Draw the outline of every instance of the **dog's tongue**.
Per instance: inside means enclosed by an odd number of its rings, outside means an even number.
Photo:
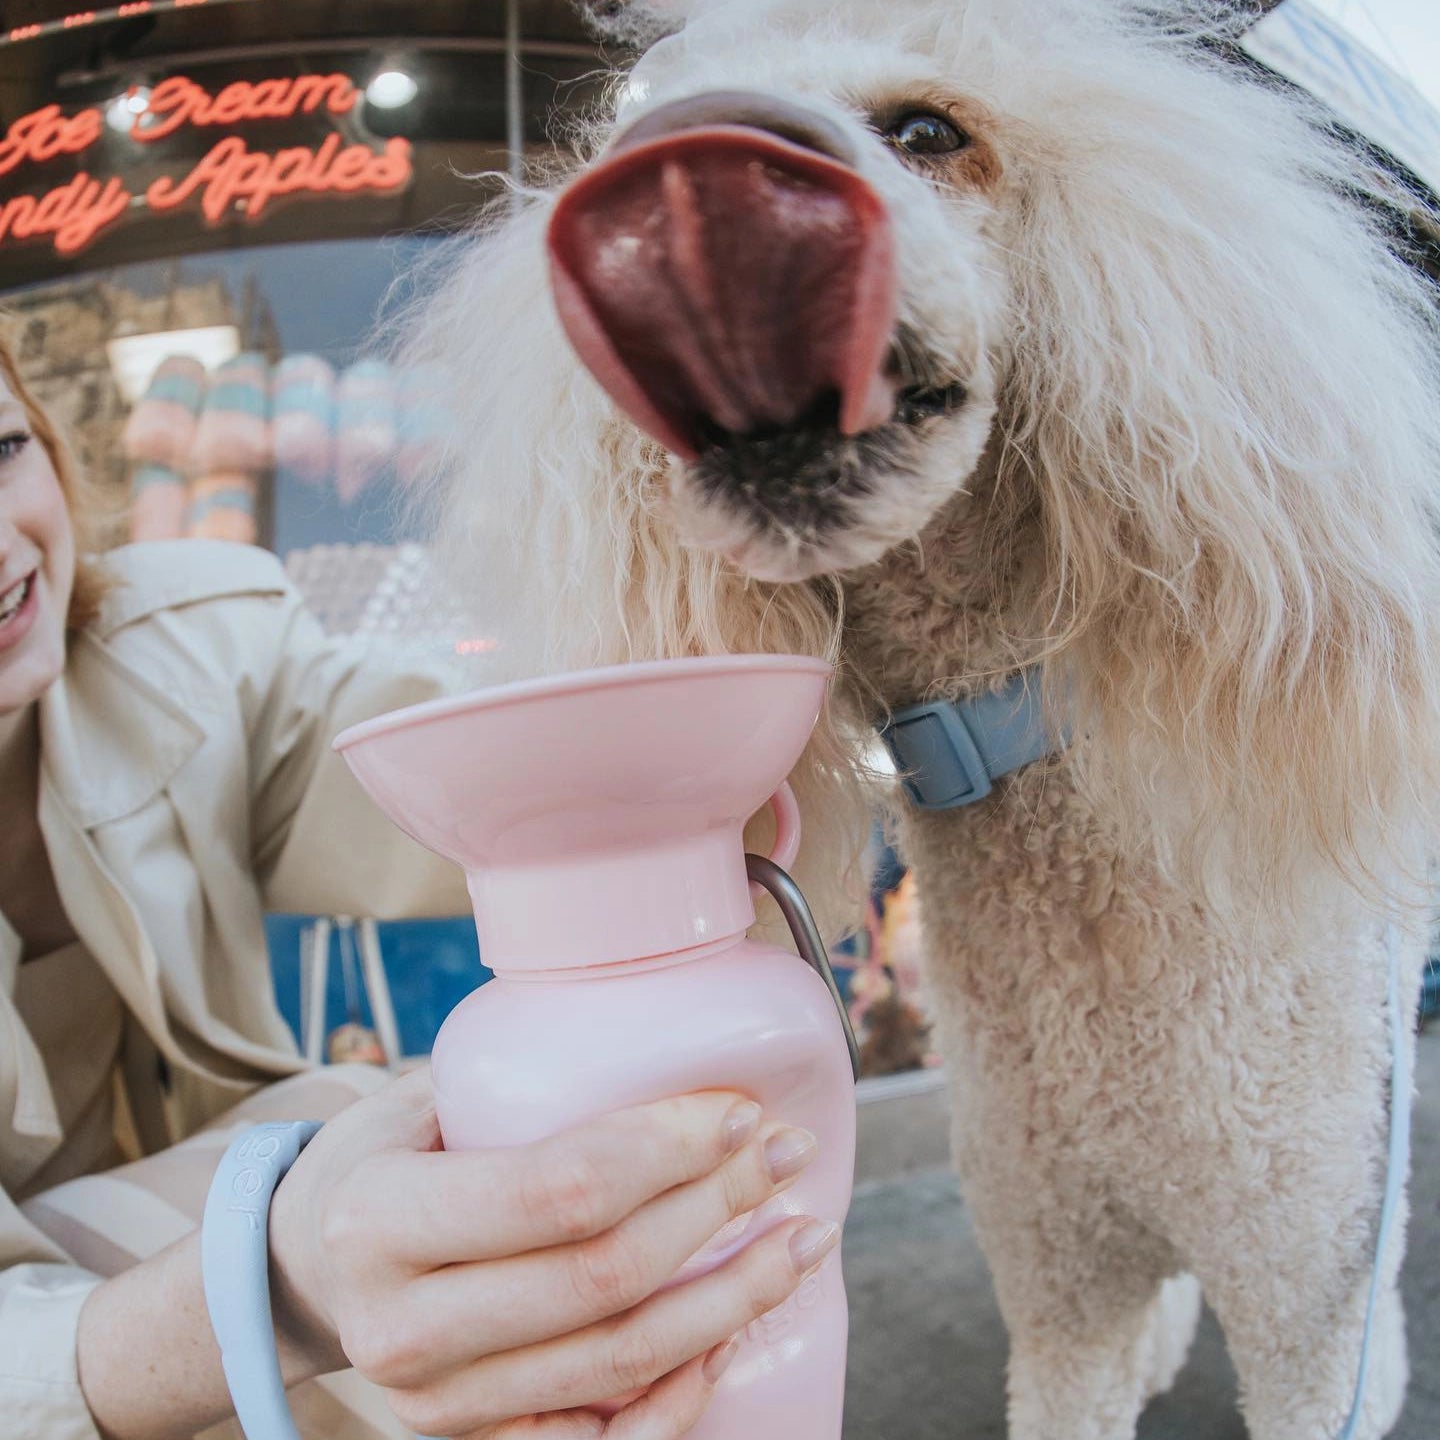
[[[896,386],[884,373],[894,321],[896,283],[891,230],[883,201],[854,170],[825,156],[752,127],[716,126],[683,131],[620,151],[581,177],[560,199],[549,226],[553,289],[562,324],[582,360],[625,413],[674,452],[691,459],[720,431],[744,436],[783,428],[838,402],[838,427],[849,436],[883,424],[893,412]]]

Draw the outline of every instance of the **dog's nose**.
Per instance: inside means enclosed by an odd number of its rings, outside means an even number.
[[[716,90],[702,93],[664,104],[644,115],[614,140],[609,150],[612,155],[646,142],[691,129],[713,126],[742,126],[765,131],[853,167],[857,159],[855,148],[840,125],[821,113],[765,92],[741,90]]]

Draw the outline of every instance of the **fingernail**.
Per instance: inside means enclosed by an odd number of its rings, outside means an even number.
[[[707,1356],[703,1363],[702,1373],[706,1383],[713,1386],[730,1366],[739,1348],[738,1339],[733,1337],[714,1348]]]
[[[723,1135],[727,1153],[737,1150],[753,1136],[757,1129],[762,1111],[760,1105],[752,1101],[742,1101],[731,1107],[723,1123]]]
[[[812,1221],[792,1236],[790,1243],[792,1261],[797,1272],[803,1274],[811,1270],[835,1247],[841,1233],[839,1224]]]
[[[810,1163],[817,1151],[817,1143],[814,1135],[804,1129],[788,1128],[777,1132],[765,1142],[764,1153],[767,1169],[771,1179],[777,1184],[793,1176]]]

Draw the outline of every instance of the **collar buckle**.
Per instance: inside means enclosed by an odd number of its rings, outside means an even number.
[[[896,763],[902,785],[917,808],[932,810],[948,809],[979,802],[990,793],[993,784],[982,754],[960,711],[952,702],[940,701],[905,707],[893,712],[879,732]]]
[[[1016,672],[1001,687],[954,701],[941,700],[895,709],[879,730],[894,760],[904,789],[917,809],[944,810],[971,805],[988,797],[994,782],[1068,745],[1068,733],[1054,733],[1047,724],[1041,698],[1041,676],[1038,666]]]

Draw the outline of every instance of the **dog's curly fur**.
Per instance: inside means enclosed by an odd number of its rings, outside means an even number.
[[[903,354],[928,379],[965,383],[964,405],[895,430],[839,530],[778,522],[708,487],[620,416],[567,349],[547,295],[542,232],[563,175],[487,221],[410,334],[410,357],[441,364],[461,421],[431,493],[458,569],[491,597],[516,670],[726,650],[797,650],[836,658],[843,680],[802,768],[810,888],[836,902],[866,828],[863,728],[888,706],[965,692],[1038,663],[1053,713],[1079,739],[967,811],[901,816],[904,847],[922,882],[940,1041],[953,1083],[959,1167],[1012,1336],[1011,1433],[1018,1440],[1118,1440],[1182,1362],[1196,1312],[1196,1276],[1226,1330],[1256,1440],[1331,1440],[1352,1399],[1384,1161],[1389,1067],[1384,922],[1398,918],[1406,994],[1417,987],[1427,911],[1421,898],[1440,787],[1440,583],[1433,497],[1440,466],[1440,376],[1433,296],[1391,251],[1378,217],[1392,197],[1296,94],[1218,58],[1213,9],[1173,0],[670,0],[654,7],[663,38],[615,86],[621,123],[672,97],[742,84],[801,100],[845,128],[895,220]],[[1359,1436],[1374,1440],[1396,1420],[1406,1379],[1397,1245],[1385,1257],[1376,1357]],[[970,144],[950,167],[902,163],[876,117],[919,104],[962,122]],[[587,156],[607,139],[608,117],[586,137]]]

